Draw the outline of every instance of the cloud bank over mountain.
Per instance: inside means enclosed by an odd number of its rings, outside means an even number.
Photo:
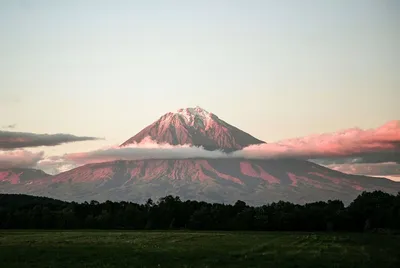
[[[285,140],[280,142],[267,144],[254,145],[244,148],[239,154],[252,158],[279,157],[292,157],[306,159],[331,159],[332,162],[336,159],[357,159],[358,162],[371,163],[394,161],[400,162],[400,120],[395,120],[387,123],[380,127],[373,129],[364,130],[357,128],[344,130],[334,133],[307,136],[307,137]]]
[[[281,142],[252,145],[231,153],[225,153],[221,151],[211,151],[198,147],[187,145],[158,144],[148,138],[141,142],[122,147],[117,145],[93,151],[67,154],[44,159],[42,153],[35,154],[24,151],[16,153],[2,153],[2,165],[6,166],[10,162],[14,166],[20,165],[32,166],[36,163],[38,167],[48,169],[52,168],[54,172],[90,163],[120,160],[165,159],[210,158],[234,158],[257,159],[294,158],[309,160],[336,170],[348,173],[368,175],[400,175],[400,119],[389,122],[378,128],[365,130],[354,128],[336,132],[280,141]],[[29,135],[19,137],[39,137],[31,142],[14,140],[7,145],[3,138],[1,143],[2,147],[9,148],[31,144],[41,146],[37,144],[55,145],[65,142],[97,139],[92,137],[80,137],[62,134],[50,135],[38,135],[29,133]]]
[[[134,144],[124,147],[119,147],[115,146],[95,151],[69,154],[67,154],[63,157],[68,161],[71,161],[77,164],[82,164],[120,160],[131,160],[154,159],[176,159],[199,158],[226,158],[230,156],[222,151],[208,151],[200,147],[185,145],[179,145],[159,144],[147,141],[146,143]]]
[[[341,161],[335,159],[358,159],[355,161],[367,163],[387,162],[388,160],[399,161],[400,147],[400,120],[392,121],[378,128],[369,130],[353,129],[345,130],[335,133],[308,136],[306,137],[286,140],[274,143],[268,143],[249,146],[230,154],[224,153],[220,151],[209,151],[205,150],[200,147],[192,147],[188,145],[183,145],[175,146],[167,144],[157,144],[149,138],[142,142],[131,145],[127,147],[120,147],[116,146],[106,149],[83,153],[71,154],[66,157],[72,160],[82,161],[85,159],[94,159],[110,161],[110,159],[122,159],[131,160],[148,157],[153,158],[174,158],[207,157],[211,158],[226,157],[261,158],[259,159],[278,158],[325,159],[332,159],[329,161]]]

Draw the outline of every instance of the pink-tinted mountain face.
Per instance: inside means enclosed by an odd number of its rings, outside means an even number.
[[[264,142],[237,128],[227,123],[216,116],[199,107],[191,108],[181,109],[174,113],[168,113],[162,116],[156,121],[122,144],[121,146],[125,146],[134,143],[142,143],[147,137],[158,143],[166,143],[174,145],[181,145],[188,144],[196,146],[202,146],[206,149],[212,150],[219,149],[229,151],[240,149],[253,144],[259,144]]]
[[[156,199],[170,194],[177,195],[184,199],[194,199],[212,202],[223,202],[232,203],[240,199],[250,204],[257,205],[282,200],[298,203],[334,199],[340,199],[348,203],[363,191],[380,190],[395,193],[400,190],[400,183],[384,179],[350,175],[331,170],[310,162],[298,160],[267,160],[223,159],[148,159],[150,160],[118,161],[85,165],[30,185],[35,194],[70,200],[81,201],[93,199],[103,201],[108,200],[128,200],[138,202],[143,202],[149,198]]]
[[[52,176],[46,173],[41,170],[25,168],[11,168],[9,169],[0,169],[0,183],[18,184],[22,183],[31,182],[35,180],[46,178]]]

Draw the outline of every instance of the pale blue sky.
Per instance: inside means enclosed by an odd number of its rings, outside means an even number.
[[[55,152],[85,150],[101,145],[120,143],[139,131],[165,113],[179,108],[198,105],[216,114],[228,122],[265,141],[271,141],[352,127],[371,128],[400,117],[400,1],[345,0],[325,1],[210,0],[194,1],[125,1],[41,0],[33,1],[0,0],[0,125],[17,124],[17,130],[41,133],[66,133],[105,137],[105,141],[81,143],[47,149]]]

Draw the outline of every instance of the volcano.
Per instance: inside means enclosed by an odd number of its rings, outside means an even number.
[[[234,151],[255,144],[260,144],[264,142],[237,128],[227,123],[214,114],[207,111],[198,106],[192,108],[180,109],[174,113],[170,112],[162,116],[156,121],[122,144],[122,147],[130,144],[142,142],[149,138],[158,143],[165,143],[173,145],[181,145],[188,144],[194,146],[202,146],[204,149],[211,150]]]
[[[380,190],[394,194],[400,191],[400,183],[381,178],[344,174],[308,161],[295,159],[256,160],[233,158],[211,158],[161,159],[124,160],[87,164],[53,176],[44,176],[40,179],[24,180],[5,180],[0,191],[5,192],[41,195],[63,200],[74,201],[106,200],[144,202],[149,198],[156,199],[169,195],[179,196],[184,200],[188,199],[211,202],[233,203],[240,199],[251,205],[260,205],[279,200],[302,204],[308,202],[338,199],[348,204],[363,191]],[[198,107],[181,109],[174,113],[167,113],[135,135],[124,142],[120,146],[145,143],[150,139],[161,144],[200,146],[208,150],[218,150],[230,152],[255,144],[260,144],[265,142],[227,123],[215,115],[197,106]]]

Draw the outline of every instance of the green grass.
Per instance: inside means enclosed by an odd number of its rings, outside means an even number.
[[[252,267],[367,267],[400,267],[399,257],[400,237],[387,235],[369,234],[317,234],[295,233],[245,233],[223,232],[151,232],[87,231],[0,231],[0,267],[14,268],[55,267],[94,267],[98,268],[123,267]]]

